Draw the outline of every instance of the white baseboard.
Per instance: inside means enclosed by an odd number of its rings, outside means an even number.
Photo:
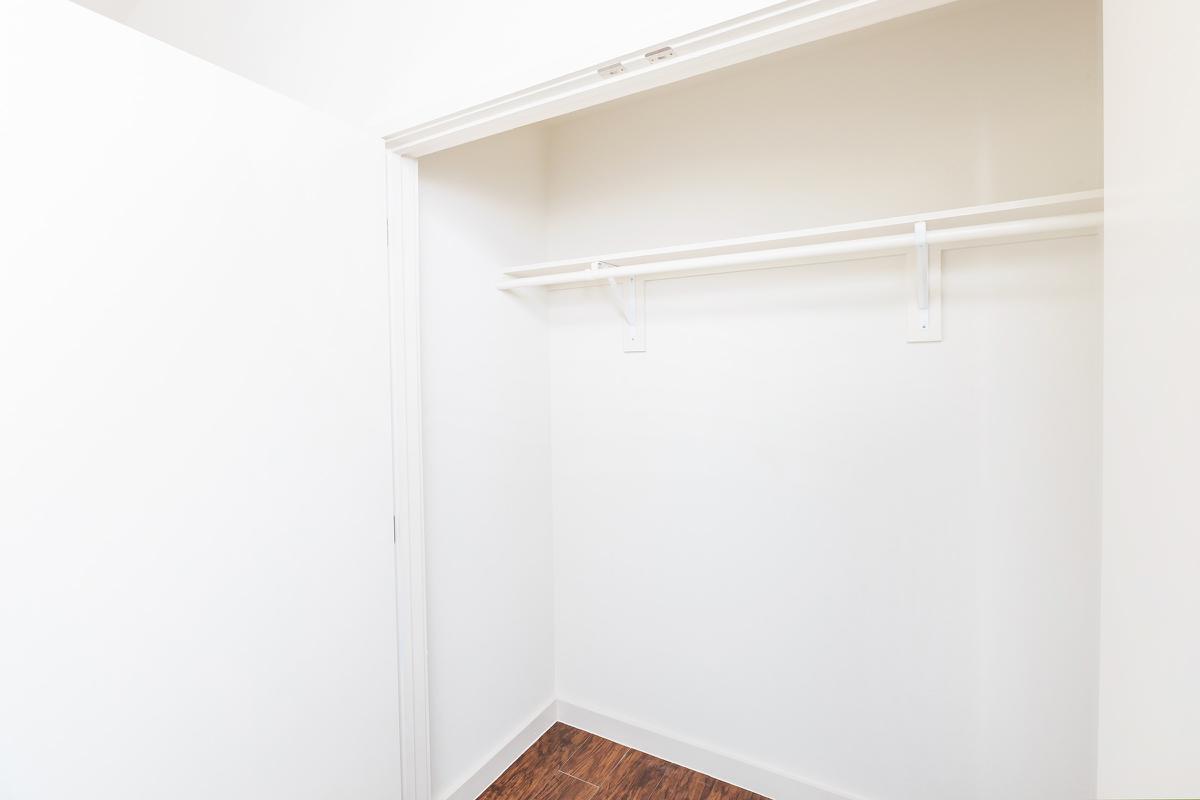
[[[779,772],[768,767],[729,755],[564,701],[559,700],[547,706],[478,770],[442,800],[475,800],[526,750],[557,721],[586,731],[776,800],[865,800],[862,797]]]
[[[865,800],[860,797],[775,771],[767,767],[709,749],[697,744],[672,737],[559,699],[557,704],[559,721],[638,750],[776,800]]]
[[[443,800],[474,800],[498,778],[514,761],[540,738],[557,720],[557,702],[552,702],[523,728],[489,760],[455,790],[446,796]]]

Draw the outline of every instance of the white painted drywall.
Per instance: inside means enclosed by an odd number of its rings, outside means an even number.
[[[565,701],[872,800],[1087,800],[1095,795],[1099,535],[1101,302],[1100,241],[1088,237],[950,251],[944,261],[945,342],[912,346],[903,340],[907,285],[900,259],[879,259],[709,277],[649,281],[646,287],[647,353],[623,354],[620,322],[602,288],[552,292],[551,376],[559,697]],[[738,235],[1097,187],[1101,184],[1099,10],[1094,0],[967,0],[579,115],[550,129],[549,258]]]
[[[962,0],[954,4],[797,48],[573,115],[554,125],[551,140],[550,257],[565,257],[781,230],[1101,187],[1099,8],[1097,0],[1057,0],[1053,3]],[[664,213],[646,212],[653,199]]]
[[[1180,0],[1148,4],[1125,0],[1105,0],[1105,168],[1108,199],[1105,240],[1104,483],[1104,546],[1100,764],[1100,798],[1200,798],[1200,636],[1200,526],[1195,497],[1200,467],[1200,378],[1195,367],[1200,336],[1200,257],[1195,240],[1200,223],[1200,159],[1195,143],[1200,140],[1200,58],[1195,45],[1200,32],[1200,5]]]
[[[431,744],[434,798],[444,798],[472,776],[554,699],[553,603],[548,346],[544,307],[494,290],[494,276],[507,264],[539,259],[545,247],[544,134],[529,128],[423,160],[420,165],[422,336],[429,638]]]
[[[77,4],[88,8],[118,21],[125,21],[142,1],[140,0],[75,0]]]
[[[320,115],[64,1],[7,2],[0,14],[0,220],[0,788],[0,797],[24,800],[164,798],[396,798],[399,790],[394,571],[392,554],[383,157],[377,144]]]
[[[404,3],[393,0],[353,0],[335,3],[317,0],[147,0],[124,4],[111,0],[79,0],[142,31],[260,83],[382,135],[507,94],[624,53],[762,8],[765,0],[618,0],[602,4],[573,0],[520,0],[504,3],[476,0]]]

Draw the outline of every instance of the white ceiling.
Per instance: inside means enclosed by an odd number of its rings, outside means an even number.
[[[73,0],[78,4],[116,20],[125,22],[142,0]]]
[[[144,33],[379,136],[600,63],[606,59],[749,12],[772,0],[529,0],[264,0],[73,0]],[[872,0],[887,3],[903,3],[911,0]]]

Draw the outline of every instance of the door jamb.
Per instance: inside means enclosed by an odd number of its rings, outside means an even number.
[[[387,221],[393,489],[399,661],[400,733],[403,800],[430,800],[432,795],[430,751],[426,582],[426,543],[424,517],[420,336],[418,176],[418,160],[386,152]]]

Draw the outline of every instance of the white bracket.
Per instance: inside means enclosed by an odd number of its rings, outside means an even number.
[[[644,54],[645,59],[651,63],[656,63],[674,57],[675,52],[671,46],[664,46]]]
[[[589,268],[600,277],[605,277],[616,306],[622,317],[622,339],[625,352],[645,352],[644,286],[645,280],[631,276],[620,279],[602,276],[603,268],[614,266],[605,262],[593,262]]]
[[[914,225],[915,247],[909,258],[909,270],[915,290],[908,308],[908,342],[933,342],[942,340],[941,285],[941,249],[930,247],[927,240],[926,222],[920,221]]]

